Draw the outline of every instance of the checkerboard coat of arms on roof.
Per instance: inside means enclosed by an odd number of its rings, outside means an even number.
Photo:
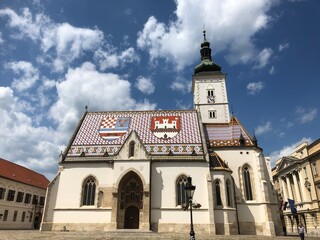
[[[117,139],[124,135],[127,132],[129,125],[131,117],[107,117],[102,120],[99,131],[100,136],[104,139],[108,141],[112,141]]]
[[[151,124],[151,130],[156,137],[163,139],[170,139],[174,137],[180,132],[181,126],[180,120],[180,116],[161,116],[157,117],[152,117]]]

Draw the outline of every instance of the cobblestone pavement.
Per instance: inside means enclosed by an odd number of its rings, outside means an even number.
[[[67,240],[104,240],[133,239],[142,240],[157,239],[180,240],[186,240],[190,238],[184,234],[161,233],[145,232],[122,231],[120,232],[91,232],[87,231],[79,232],[59,232],[49,231],[43,232],[35,230],[0,230],[0,240]],[[243,236],[224,236],[204,235],[196,232],[196,239],[207,240],[247,240],[274,240],[272,239],[281,240],[299,240],[298,236],[275,237],[257,236]],[[306,237],[305,239],[315,240],[317,238]]]

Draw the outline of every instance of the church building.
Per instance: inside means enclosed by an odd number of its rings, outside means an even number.
[[[121,229],[135,229],[143,231],[166,232],[189,232],[190,220],[190,211],[185,211],[188,206],[188,199],[185,188],[188,182],[188,177],[192,177],[192,184],[196,187],[193,198],[193,220],[195,231],[216,235],[220,234],[229,235],[248,234],[274,236],[282,232],[276,193],[272,185],[269,160],[264,157],[262,148],[258,146],[257,139],[249,134],[234,114],[230,115],[226,84],[226,75],[221,72],[221,67],[212,60],[210,44],[206,39],[205,30],[201,46],[201,63],[195,67],[192,79],[192,89],[194,109],[185,110],[119,111],[91,112],[85,111],[64,152],[59,158],[59,172],[49,185],[47,192],[45,208],[41,230],[94,230],[115,231]]]

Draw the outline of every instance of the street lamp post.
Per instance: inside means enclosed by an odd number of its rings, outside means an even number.
[[[192,200],[194,192],[196,188],[196,186],[193,186],[192,183],[192,178],[189,176],[187,179],[188,181],[185,188],[189,203],[190,209],[190,240],[195,240],[195,234],[193,224],[192,207]]]

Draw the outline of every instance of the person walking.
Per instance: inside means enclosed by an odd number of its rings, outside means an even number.
[[[298,232],[301,240],[304,240],[305,234],[305,229],[303,225],[301,224],[299,224],[298,228]]]

